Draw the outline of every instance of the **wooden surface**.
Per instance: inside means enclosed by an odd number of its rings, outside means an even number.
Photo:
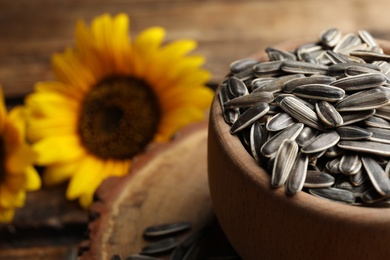
[[[148,27],[157,25],[165,27],[167,31],[167,41],[183,38],[191,38],[199,41],[199,47],[194,53],[206,55],[207,61],[205,67],[211,71],[213,75],[210,85],[216,85],[227,72],[230,62],[245,57],[264,48],[289,39],[305,36],[317,36],[321,30],[335,26],[346,32],[362,29],[369,30],[374,36],[385,39],[390,39],[390,17],[387,11],[390,6],[390,2],[383,0],[350,0],[340,1],[336,0],[320,1],[302,0],[298,1],[280,0],[266,1],[256,0],[228,1],[218,0],[166,0],[69,0],[65,1],[45,0],[0,0],[0,82],[3,86],[9,105],[20,103],[25,95],[31,92],[36,81],[54,79],[50,67],[50,57],[52,53],[60,51],[74,43],[74,28],[77,18],[89,21],[95,16],[105,12],[113,13],[124,12],[131,16],[131,32],[133,36]],[[28,195],[26,207],[18,211],[14,223],[7,226],[0,226],[0,259],[74,259],[75,249],[82,240],[87,229],[88,212],[81,210],[76,203],[63,200],[65,185],[54,189],[45,189]]]
[[[108,259],[116,253],[124,259],[132,254],[140,253],[143,247],[152,242],[143,238],[143,232],[146,227],[154,225],[187,221],[192,223],[191,232],[177,236],[178,241],[209,224],[213,218],[213,214],[207,180],[207,122],[192,125],[184,131],[171,143],[157,146],[135,160],[130,174],[125,178],[112,178],[103,183],[96,194],[97,200],[92,206],[91,211],[98,216],[89,225],[89,231],[90,235],[89,246],[82,255],[82,259]]]

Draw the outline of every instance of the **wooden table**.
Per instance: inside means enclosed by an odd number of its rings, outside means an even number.
[[[207,59],[206,68],[212,72],[213,76],[209,84],[214,87],[222,79],[232,61],[245,57],[266,47],[285,40],[307,36],[317,36],[324,28],[337,27],[344,32],[355,32],[359,29],[367,29],[377,38],[390,39],[390,17],[387,12],[390,7],[390,2],[383,0],[371,1],[367,0],[327,1],[302,0],[298,1],[280,0],[269,1],[251,0],[234,1],[212,0],[197,1],[193,0],[171,0],[167,1],[151,0],[72,0],[66,1],[34,0],[20,0],[14,1],[0,0],[0,79],[9,105],[23,102],[24,96],[32,91],[35,82],[54,78],[50,68],[50,57],[52,53],[60,51],[73,44],[75,22],[79,19],[89,21],[95,16],[105,12],[113,14],[124,12],[131,17],[131,34],[136,35],[145,28],[156,25],[165,27],[167,31],[167,41],[183,38],[191,38],[198,41],[199,46],[195,53],[205,55]],[[44,188],[40,191],[28,194],[26,207],[18,211],[12,225],[0,226],[0,259],[54,259],[73,258],[80,242],[86,237],[84,235],[88,221],[88,212],[81,210],[77,204],[63,199],[65,186],[53,188]]]

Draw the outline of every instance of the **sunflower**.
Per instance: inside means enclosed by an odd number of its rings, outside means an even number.
[[[205,84],[211,76],[209,72],[201,68],[205,61],[203,56],[188,55],[197,45],[193,40],[178,40],[163,45],[165,33],[163,28],[153,27],[141,32],[133,42],[128,34],[129,20],[125,13],[113,17],[105,14],[94,19],[89,28],[82,20],[76,24],[76,41],[75,48],[68,48],[62,53],[52,55],[52,65],[58,81],[36,83],[35,92],[26,97],[26,105],[29,111],[28,136],[33,143],[33,148],[38,154],[37,165],[44,166],[43,179],[45,184],[52,185],[69,180],[66,196],[70,200],[79,199],[80,204],[86,208],[90,205],[94,191],[107,176],[124,176],[128,171],[133,157],[145,151],[149,143],[169,141],[173,134],[184,125],[203,119],[212,99],[213,93]]]
[[[3,93],[0,87],[0,223],[7,223],[12,220],[15,212],[15,208],[24,206],[26,191],[30,191],[39,189],[41,184],[40,177],[32,165],[36,157],[35,152],[25,143],[25,112],[23,107],[19,106],[12,109],[8,115],[5,107]]]

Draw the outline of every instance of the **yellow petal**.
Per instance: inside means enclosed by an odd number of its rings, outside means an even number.
[[[75,173],[79,165],[80,161],[80,159],[71,162],[61,163],[52,164],[44,169],[43,176],[43,181],[45,185],[51,186],[59,184],[71,178]]]
[[[41,165],[42,166],[54,163],[58,163],[71,161],[76,159],[83,155],[85,152],[81,145],[77,136],[65,136],[53,137],[55,136],[42,139],[32,145],[33,150],[38,153],[38,157],[36,161],[37,165]]]
[[[202,110],[209,108],[211,104],[212,99],[215,93],[210,89],[206,87],[198,87],[189,89],[185,88],[174,88],[166,90],[165,92],[160,94],[160,101],[163,111],[168,111],[173,110],[182,106],[192,106],[197,107]]]
[[[33,191],[38,190],[41,186],[41,179],[38,173],[34,167],[32,166],[30,166],[25,169],[26,180],[25,189],[29,191]]]
[[[175,132],[184,126],[192,122],[200,121],[205,117],[202,111],[194,107],[181,107],[181,108],[168,112],[164,114],[157,134],[155,137],[155,141],[168,141]]]
[[[88,194],[84,194],[80,196],[79,201],[80,204],[82,208],[86,209],[89,208],[92,203],[93,199],[93,197],[94,193],[86,193]]]
[[[14,192],[9,189],[9,188],[2,186],[0,186],[0,207],[7,208],[16,207],[20,207],[24,205],[25,197],[25,193],[22,189],[22,191]]]
[[[75,88],[70,85],[65,84],[61,82],[55,81],[48,81],[46,82],[37,82],[34,87],[35,92],[44,93],[48,92],[53,93],[54,93],[66,96],[66,97],[78,100],[82,100],[81,99],[85,94],[84,92],[77,88]]]
[[[9,120],[10,120],[18,132],[19,134],[20,139],[19,140],[20,142],[24,141],[25,133],[26,112],[26,108],[22,106],[17,106],[13,108],[8,115]]]
[[[23,146],[23,144],[18,147],[15,147],[13,153],[9,155],[9,156],[6,163],[6,169],[10,172],[24,172],[26,168],[27,167],[33,164],[37,157],[37,155],[31,148],[24,144]]]
[[[139,34],[134,43],[134,48],[133,52],[134,56],[134,65],[135,63],[134,74],[137,76],[141,77],[146,74],[147,66],[153,56],[161,44],[165,35],[165,30],[160,27],[152,27],[146,30],[145,30]]]
[[[71,180],[67,189],[66,196],[69,200],[75,199],[86,193],[93,193],[97,186],[101,182],[103,178],[102,171],[104,168],[104,162],[96,159],[90,156],[87,156],[81,161],[79,166]]]

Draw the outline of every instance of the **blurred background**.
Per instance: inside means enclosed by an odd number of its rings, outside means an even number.
[[[216,86],[228,71],[229,65],[232,61],[245,57],[278,43],[307,36],[315,39],[322,30],[332,27],[337,27],[345,33],[354,32],[360,29],[365,29],[378,38],[390,40],[390,17],[388,13],[390,2],[386,0],[323,0],[319,1],[311,0],[225,0],[33,0],[0,0],[0,83],[3,87],[8,102],[22,102],[24,96],[32,91],[35,82],[54,79],[50,66],[50,58],[53,53],[62,51],[74,43],[74,29],[77,20],[82,19],[89,23],[92,18],[103,13],[116,14],[122,12],[127,13],[131,20],[131,35],[134,36],[146,28],[152,26],[163,26],[167,32],[166,41],[188,38],[195,39],[199,44],[195,53],[206,56],[207,60],[205,66],[213,75],[210,84]],[[0,259],[60,259],[74,254],[80,241],[84,238],[88,217],[76,204],[65,201],[63,197],[65,186],[54,189],[45,189],[28,195],[26,207],[17,212],[14,225],[0,226]]]
[[[0,81],[7,97],[20,97],[31,91],[35,81],[46,80],[53,78],[50,69],[50,55],[55,52],[62,51],[65,47],[73,44],[75,23],[79,18],[90,22],[93,17],[105,12],[113,14],[125,11],[131,18],[131,34],[135,35],[149,26],[164,26],[167,31],[166,41],[182,38],[191,38],[198,41],[199,46],[196,52],[206,56],[207,62],[205,67],[213,73],[212,83],[219,82],[228,69],[229,63],[236,59],[242,58],[276,43],[305,36],[317,37],[321,31],[330,27],[336,27],[347,33],[363,28],[379,38],[390,39],[390,17],[387,12],[390,6],[390,2],[383,0],[372,1],[366,0],[347,0],[343,1],[331,0],[324,1],[306,0],[291,1],[287,0],[225,0],[76,0],[20,0],[14,1],[0,0]]]

